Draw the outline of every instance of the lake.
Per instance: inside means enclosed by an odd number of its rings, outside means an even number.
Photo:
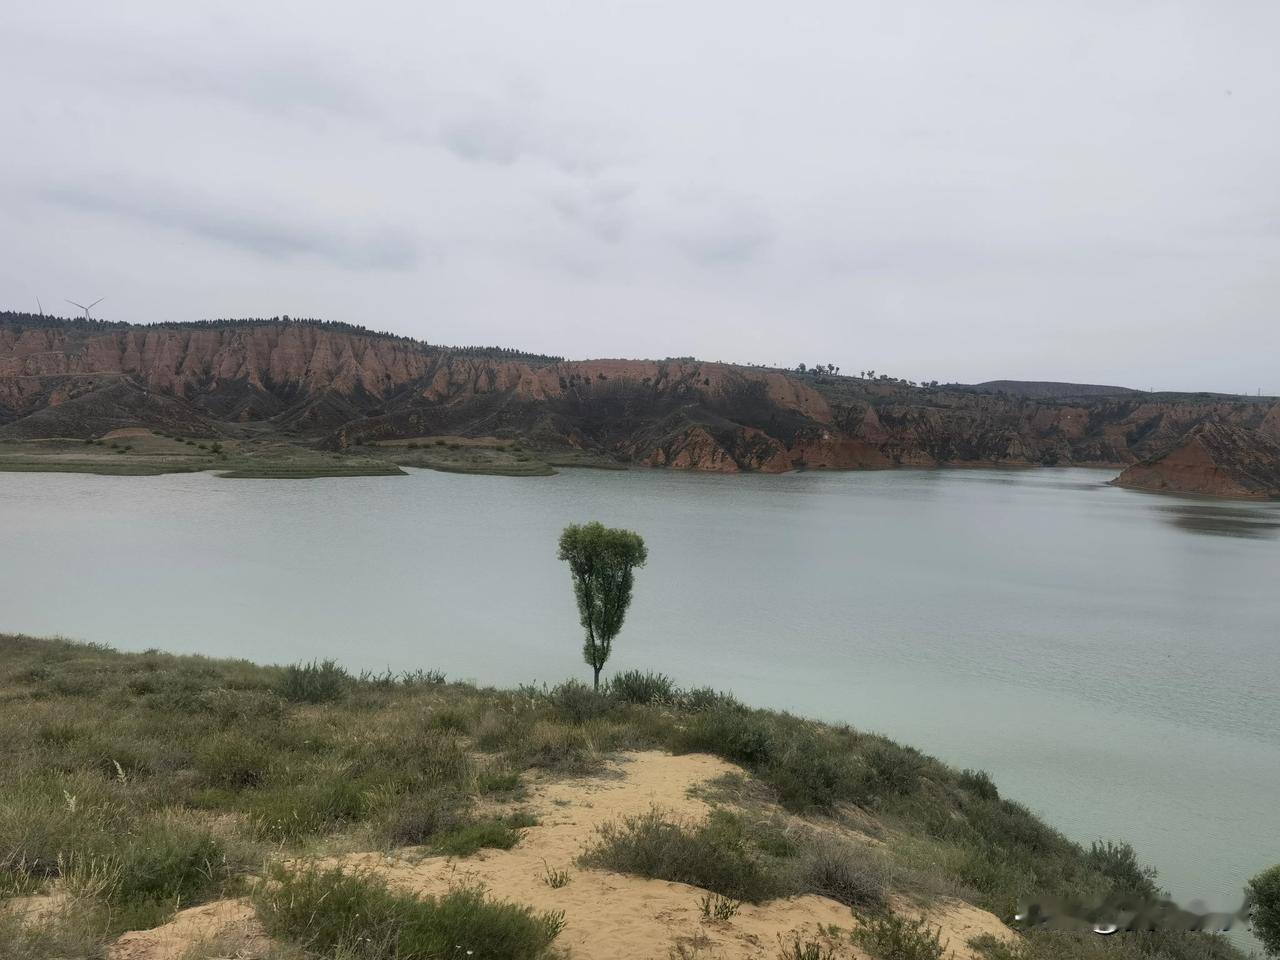
[[[1214,909],[1235,909],[1244,880],[1280,857],[1280,504],[1238,504],[1136,493],[1106,486],[1112,472],[1077,469],[971,470],[723,476],[657,471],[568,471],[552,478],[518,479],[413,471],[409,477],[297,481],[222,480],[206,474],[135,478],[56,474],[0,474],[2,630],[97,640],[131,651],[150,647],[281,662],[332,656],[354,669],[431,667],[491,685],[588,677],[567,570],[556,558],[556,536],[567,522],[595,519],[640,531],[651,554],[609,668],[639,667],[667,672],[682,683],[731,690],[747,701],[886,733],[956,765],[988,769],[1006,796],[1022,801],[1076,840],[1128,839],[1185,906],[1197,897]]]

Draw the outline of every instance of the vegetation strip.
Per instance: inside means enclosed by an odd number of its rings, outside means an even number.
[[[595,691],[580,682],[502,691],[451,682],[434,672],[352,676],[332,662],[278,667],[160,653],[127,654],[66,641],[0,636],[0,729],[11,760],[0,768],[0,897],[61,893],[67,900],[55,921],[32,928],[0,910],[0,937],[20,959],[91,952],[123,930],[162,923],[175,909],[242,893],[249,878],[281,853],[301,859],[333,849],[385,849],[410,843],[430,853],[515,844],[531,821],[520,815],[481,815],[481,799],[500,798],[518,811],[521,771],[536,768],[554,776],[592,773],[616,750],[649,748],[706,752],[742,765],[753,778],[719,784],[726,795],[754,790],[807,818],[813,832],[783,832],[744,801],[697,824],[645,817],[603,832],[586,863],[683,880],[736,902],[811,890],[850,904],[864,918],[889,916],[882,891],[898,897],[958,896],[1008,918],[1020,898],[1034,893],[1094,902],[1117,891],[1150,893],[1155,881],[1124,844],[1080,848],[1005,797],[983,773],[957,770],[882,737],[749,707],[710,689],[681,690],[660,674],[618,673]],[[1017,957],[1239,957],[1229,943],[1217,936],[1087,938],[1067,953],[1067,935],[1044,932],[1026,938]],[[879,839],[872,853],[820,842],[823,822],[842,823]]]

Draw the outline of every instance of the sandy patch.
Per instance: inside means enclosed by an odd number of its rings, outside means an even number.
[[[682,945],[701,958],[777,958],[780,941],[821,939],[845,958],[865,957],[847,944],[828,940],[821,930],[833,926],[849,931],[857,924],[848,908],[818,895],[784,899],[757,906],[746,904],[728,921],[704,921],[699,903],[706,891],[688,885],[646,879],[579,867],[575,862],[604,822],[659,808],[681,818],[699,820],[711,809],[705,800],[689,795],[689,788],[740,769],[717,758],[701,755],[673,756],[658,752],[633,753],[612,764],[605,776],[571,780],[534,779],[524,805],[540,820],[511,851],[487,850],[469,858],[421,857],[412,852],[348,854],[319,863],[367,870],[405,891],[436,895],[462,884],[483,884],[492,896],[546,911],[563,911],[567,922],[556,947],[576,960],[668,960],[674,947]],[[126,934],[109,955],[109,960],[177,960],[191,943],[234,931],[248,945],[267,945],[248,902],[235,899],[188,910],[158,930]],[[967,939],[980,934],[1011,935],[995,916],[968,905],[952,901],[939,904],[928,913],[931,922],[939,925],[957,960],[970,960]],[[548,870],[568,870],[570,883],[554,890],[546,881]],[[916,912],[904,902],[901,909],[909,916]]]
[[[194,945],[217,938],[237,937],[240,948],[237,952],[237,960],[247,960],[267,952],[271,942],[258,923],[253,907],[246,898],[220,901],[181,911],[171,921],[156,929],[126,933],[107,951],[107,960],[177,960]]]
[[[776,958],[779,935],[817,939],[820,925],[854,926],[849,908],[815,895],[744,906],[731,921],[704,922],[699,902],[705,891],[691,886],[581,868],[574,861],[592,841],[598,826],[607,821],[647,812],[655,806],[682,818],[701,819],[710,810],[705,801],[688,795],[691,786],[740,769],[716,758],[702,755],[673,756],[658,752],[631,753],[601,778],[534,782],[526,806],[541,823],[527,830],[521,842],[510,851],[485,851],[464,860],[434,857],[416,861],[378,854],[354,854],[339,859],[343,866],[367,868],[401,889],[439,895],[460,884],[481,883],[495,896],[545,911],[564,910],[567,926],[555,943],[577,960],[665,960],[676,943],[700,946],[702,957]],[[566,886],[554,890],[544,881],[547,868],[568,870],[572,878]]]
[[[53,916],[62,911],[68,901],[66,895],[59,892],[15,897],[0,901],[0,909],[23,917],[23,922],[37,923],[44,918]]]

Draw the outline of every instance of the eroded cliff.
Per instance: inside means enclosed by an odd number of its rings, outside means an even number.
[[[119,427],[157,425],[198,435],[245,432],[288,437],[336,450],[373,441],[442,434],[509,437],[542,448],[581,448],[626,462],[684,469],[775,472],[801,468],[859,469],[956,464],[1140,464],[1172,455],[1190,431],[1214,423],[1265,439],[1280,437],[1280,405],[1243,398],[1124,393],[1047,398],[953,387],[930,387],[688,360],[561,360],[494,349],[452,349],[339,325],[292,321],[256,321],[163,326],[89,323],[0,314],[0,437],[96,436]],[[1172,490],[1192,474],[1162,466]]]

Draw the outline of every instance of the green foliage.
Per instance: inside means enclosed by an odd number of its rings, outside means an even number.
[[[1160,891],[1155,883],[1156,869],[1139,865],[1136,853],[1129,843],[1095,842],[1091,844],[1087,857],[1089,864],[1101,874],[1111,880],[1115,891],[1129,893],[1148,899],[1156,898]]]
[[[834,949],[818,941],[812,940],[802,940],[797,934],[788,943],[779,934],[778,939],[780,948],[777,960],[836,960],[837,955]]]
[[[36,917],[26,916],[20,911],[0,908],[0,956],[7,960],[49,960],[53,958],[95,958],[101,956],[100,946],[108,931],[105,909],[83,898],[76,898],[65,902],[55,911]]]
[[[664,674],[633,670],[629,670],[614,675],[609,682],[607,691],[610,696],[628,703],[643,705],[670,702],[676,692],[675,683]]]
[[[208,786],[239,790],[257,787],[265,780],[270,762],[270,752],[260,739],[236,730],[218,735],[199,745],[195,766]]]
[[[679,752],[708,752],[753,768],[767,763],[772,758],[775,748],[772,730],[765,720],[748,711],[732,705],[697,713],[677,735],[674,746]]]
[[[433,841],[433,848],[437,853],[459,857],[469,856],[481,849],[511,849],[520,839],[522,831],[511,823],[497,820],[483,820],[463,824]]]
[[[970,791],[981,800],[999,800],[999,794],[996,786],[988,774],[982,770],[973,770],[965,769],[959,775],[957,779],[960,786]]]
[[[596,521],[583,525],[571,524],[564,529],[559,541],[559,558],[569,564],[581,622],[586,634],[583,651],[585,661],[593,670],[594,687],[598,690],[600,673],[611,652],[612,642],[619,632],[631,600],[635,569],[644,566],[647,559],[647,550],[641,536],[628,530],[607,528]]]
[[[1224,936],[1170,931],[1118,934],[1107,938],[1091,933],[1042,928],[1031,929],[1026,935],[1008,941],[985,935],[969,940],[969,946],[983,960],[1239,960],[1241,954]]]
[[[1280,957],[1280,865],[1276,865],[1258,874],[1249,881],[1247,891],[1250,901],[1250,927],[1270,956]]]
[[[641,876],[690,884],[734,899],[758,903],[782,893],[781,885],[744,841],[741,825],[732,815],[718,811],[701,824],[692,826],[668,817],[656,809],[643,814],[604,824],[599,828],[597,843],[581,858],[584,864]]]
[[[800,884],[805,891],[829,898],[856,909],[881,912],[887,908],[890,889],[890,869],[882,854],[867,848],[860,848],[830,840],[817,840],[802,852],[799,873]]]
[[[458,889],[436,899],[394,893],[373,877],[331,871],[294,874],[278,871],[270,884],[259,885],[254,899],[258,914],[269,934],[299,943],[311,952],[360,960],[435,960],[442,957],[472,956],[532,960],[543,957],[563,927],[563,914],[535,914],[530,908],[489,900],[480,889]]]
[[[737,914],[741,906],[739,901],[716,894],[707,894],[700,898],[699,902],[701,915],[704,920],[727,921]]]
[[[743,764],[753,776],[739,783],[737,805],[778,800],[794,812],[816,810],[866,832],[894,836],[887,846],[832,845],[821,832],[781,827],[777,818],[716,814],[705,823],[615,830],[625,841],[609,854],[633,862],[637,872],[678,876],[734,899],[820,892],[877,912],[881,892],[958,896],[1005,916],[1029,894],[1091,902],[1135,885],[1143,871],[1120,844],[1084,851],[1016,803],[1001,798],[980,774],[964,773],[877,736],[744,706],[712,690],[673,690],[655,702],[576,684],[505,691],[383,674],[354,678],[335,668],[337,699],[285,698],[294,685],[284,668],[161,653],[121,654],[99,646],[0,635],[0,731],[7,761],[0,765],[0,897],[36,893],[96,868],[106,876],[77,912],[57,921],[105,939],[114,925],[161,922],[174,905],[213,896],[283,845],[327,850],[331,835],[462,851],[516,837],[525,819],[478,820],[472,805],[481,794],[518,795],[526,768],[573,775],[598,771],[611,752],[624,749],[700,750]],[[1071,940],[1036,930],[1024,937],[1028,960],[1159,957],[1174,960],[1239,960],[1223,937],[1157,934]],[[92,951],[50,948],[34,957],[94,955]],[[310,671],[298,670],[300,691],[312,688]]]
[[[941,960],[946,954],[946,945],[940,940],[941,928],[932,928],[923,916],[915,920],[908,920],[893,913],[865,919],[853,934],[854,942],[863,948],[877,960]]]
[[[553,889],[559,889],[567,885],[571,881],[571,876],[568,870],[562,869],[551,868],[544,859],[542,862],[544,867],[543,880],[546,885]]]
[[[389,841],[396,845],[417,846],[431,843],[438,837],[456,830],[463,824],[464,816],[459,799],[454,795],[442,791],[414,792],[403,798],[386,816],[382,832]]]
[[[331,658],[322,661],[291,665],[286,668],[278,690],[279,695],[289,701],[315,704],[333,702],[345,696],[351,684],[351,676]]]
[[[160,822],[152,825],[146,832],[133,837],[117,852],[107,857],[104,870],[112,878],[104,896],[111,909],[111,926],[117,930],[146,928],[162,922],[180,906],[192,906],[216,897],[232,873],[222,842],[206,831],[177,824]]]
[[[360,820],[370,813],[363,784],[347,776],[328,777],[318,776],[310,780],[281,784],[253,792],[247,799],[246,808],[257,838],[275,843],[296,843]]]
[[[613,711],[614,703],[608,696],[576,680],[569,680],[552,688],[549,694],[549,700],[558,718],[577,726],[602,717]]]

